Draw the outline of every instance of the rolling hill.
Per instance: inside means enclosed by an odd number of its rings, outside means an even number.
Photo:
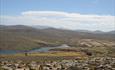
[[[73,47],[87,46],[91,45],[89,46],[115,46],[115,35],[114,31],[108,32],[96,32],[75,30],[76,31],[62,29],[58,29],[49,27],[43,27],[43,28],[39,26],[39,28],[34,27],[32,26],[16,25],[12,26],[8,26],[0,25],[0,49],[3,50],[30,50],[36,48],[51,46],[55,46],[63,44],[67,44]]]

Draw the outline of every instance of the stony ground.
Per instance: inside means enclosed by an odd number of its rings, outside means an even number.
[[[84,60],[76,57],[76,59],[64,59],[64,58],[61,60],[54,61],[52,60],[44,61],[46,60],[42,61],[36,61],[32,60],[28,62],[26,62],[20,59],[18,60],[13,61],[15,60],[1,60],[0,63],[0,70],[115,70],[115,58],[111,57],[101,57],[89,58]],[[38,58],[35,58],[39,60],[39,56]]]

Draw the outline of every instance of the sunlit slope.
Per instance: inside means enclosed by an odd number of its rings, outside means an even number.
[[[0,49],[3,50],[28,50],[41,47],[54,46],[63,44],[67,44],[73,47],[80,47],[89,45],[94,46],[99,46],[97,45],[102,46],[102,45],[105,46],[112,46],[112,45],[115,41],[115,34],[113,32],[115,31],[108,33],[103,32],[101,33],[87,31],[83,32],[85,31],[76,31],[60,29],[50,28],[42,29],[38,29],[28,26],[19,25],[13,26],[2,26],[1,24],[0,29]]]

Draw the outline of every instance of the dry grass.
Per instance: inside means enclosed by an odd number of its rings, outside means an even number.
[[[48,52],[46,53],[34,53],[28,54],[31,56],[83,56],[83,53],[77,52]]]
[[[82,56],[86,55],[80,52],[39,52],[37,53],[28,53],[28,56],[80,56],[78,57]],[[18,54],[14,54],[4,55],[0,55],[0,56],[4,56],[2,57],[7,56],[25,56],[25,54],[24,53],[20,53]]]
[[[27,55],[29,56],[25,56],[25,54],[19,54],[5,55],[0,55],[0,59],[1,57],[0,61],[7,60],[22,60],[26,62],[34,60],[35,61],[45,61],[49,60],[47,61],[52,60],[58,60],[56,61],[61,60],[68,59],[66,60],[71,59],[77,59],[75,58],[79,57],[79,59],[84,59],[82,60],[87,59],[87,56],[84,54],[80,52],[52,52],[42,53],[38,52],[40,53],[32,53]]]

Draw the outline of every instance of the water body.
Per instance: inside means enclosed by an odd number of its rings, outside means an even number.
[[[63,44],[63,45],[55,47],[48,47],[38,48],[28,51],[29,53],[40,52],[48,52],[50,49],[63,48],[71,47],[65,44]],[[21,53],[25,53],[25,51],[21,51],[9,50],[0,50],[0,54],[12,54]]]
[[[0,50],[0,54],[10,54],[21,53],[25,51],[21,51],[11,50]]]
[[[47,52],[51,49],[61,48],[65,48],[70,47],[68,45],[64,44],[63,45],[55,47],[45,47],[38,49],[32,50],[29,52]]]

